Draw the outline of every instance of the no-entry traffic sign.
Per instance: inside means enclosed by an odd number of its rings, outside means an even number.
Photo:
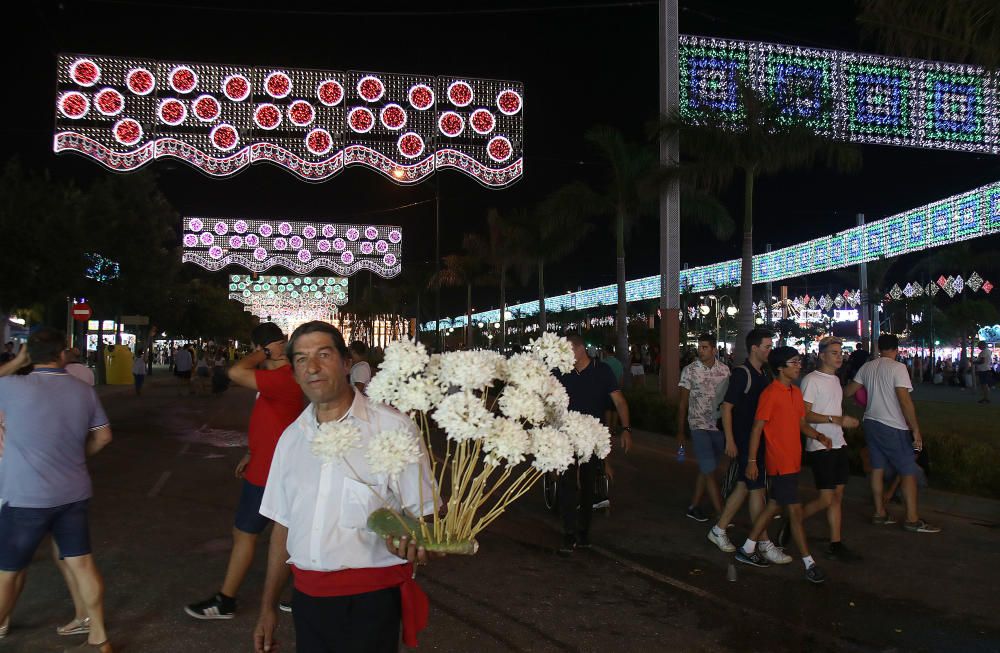
[[[82,303],[78,304],[74,304],[72,308],[72,318],[81,322],[87,322],[92,315],[92,308],[86,303]]]

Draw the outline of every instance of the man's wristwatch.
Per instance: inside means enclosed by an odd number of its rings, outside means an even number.
[[[632,428],[629,426],[624,426],[626,427],[622,427],[621,431],[623,432],[627,432],[631,433],[632,432]]]
[[[828,415],[828,422],[830,423],[834,423],[834,419],[832,415]]]

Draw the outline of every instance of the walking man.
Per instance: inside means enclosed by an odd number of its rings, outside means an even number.
[[[810,439],[806,440],[806,460],[812,469],[819,496],[802,508],[802,520],[806,519],[825,509],[831,538],[826,553],[826,558],[843,561],[853,561],[861,558],[842,543],[842,500],[849,473],[848,449],[844,435],[844,428],[856,428],[859,424],[855,418],[842,415],[843,391],[837,373],[843,363],[842,340],[828,335],[819,341],[819,368],[804,377],[801,386],[806,413],[806,421],[831,441],[829,449],[818,440]],[[784,547],[790,533],[787,520],[779,532],[776,543]]]
[[[403,641],[409,646],[416,646],[416,632],[425,625],[429,603],[414,581],[414,564],[427,562],[427,553],[403,536],[395,547],[365,527],[368,515],[383,505],[382,499],[413,516],[434,514],[432,478],[426,450],[390,484],[388,477],[371,474],[365,453],[371,440],[384,430],[408,430],[421,442],[411,419],[388,406],[371,402],[348,382],[349,354],[340,331],[328,323],[316,321],[299,326],[291,336],[287,349],[298,382],[311,404],[285,431],[277,446],[260,511],[274,521],[260,615],[254,634],[256,652],[269,652],[276,646],[277,602],[290,570],[294,578],[293,611],[298,653],[328,653],[334,651],[397,653],[402,620]],[[360,430],[361,442],[340,461],[327,462],[312,453],[310,443],[318,434],[319,425],[333,422],[352,426]]]
[[[626,454],[631,447],[631,431],[628,405],[616,382],[611,368],[597,360],[589,357],[583,337],[578,334],[567,335],[575,357],[574,369],[557,377],[569,395],[569,409],[602,419],[609,397],[613,403],[622,423],[621,446]],[[593,455],[588,461],[579,460],[560,475],[558,487],[559,507],[563,520],[563,542],[558,551],[560,555],[569,556],[576,547],[590,548],[589,532],[597,477],[602,461]]]
[[[736,553],[736,561],[763,567],[769,566],[767,560],[757,552],[757,540],[777,513],[784,507],[792,535],[802,558],[807,580],[817,584],[825,581],[825,575],[815,563],[809,551],[802,523],[802,509],[798,494],[798,482],[802,453],[800,433],[829,449],[831,445],[830,439],[806,423],[806,411],[801,391],[793,383],[800,375],[802,363],[799,353],[793,347],[783,346],[772,351],[768,358],[770,367],[778,377],[761,393],[751,435],[749,450],[751,463],[758,456],[762,433],[766,440],[765,452],[767,473],[771,483],[771,496],[764,510],[759,514],[745,543]],[[758,465],[752,464],[747,467],[747,479],[756,480],[759,474]]]
[[[980,341],[978,345],[980,352],[976,359],[975,368],[980,391],[982,396],[977,402],[982,404],[990,403],[989,397],[992,380],[992,362],[989,349],[985,341]]]
[[[187,606],[184,611],[192,617],[205,620],[233,619],[237,606],[236,595],[252,563],[258,535],[272,522],[259,512],[275,449],[282,433],[303,411],[303,397],[285,353],[285,336],[275,323],[261,323],[250,334],[257,349],[232,366],[228,373],[232,382],[259,392],[250,417],[248,439],[249,451],[236,466],[235,477],[243,479],[241,495],[232,532],[233,544],[224,580],[219,592],[207,599]]]
[[[906,509],[904,528],[910,532],[933,533],[940,532],[940,528],[930,525],[919,517],[917,502],[917,466],[914,453],[923,449],[923,443],[911,395],[912,387],[906,366],[895,360],[898,353],[898,337],[893,334],[883,334],[878,339],[879,357],[864,364],[845,389],[845,395],[852,398],[862,386],[867,392],[867,402],[863,425],[872,467],[870,482],[875,510],[872,520],[875,525],[889,525],[897,523],[887,511],[883,502],[885,467],[891,465],[900,475]]]
[[[737,549],[729,540],[726,528],[749,495],[749,510],[752,522],[756,522],[765,505],[765,480],[763,452],[753,452],[761,455],[750,455],[750,438],[761,393],[771,382],[770,375],[763,370],[772,348],[772,332],[757,327],[747,334],[745,342],[749,353],[746,361],[732,371],[726,394],[721,405],[721,417],[725,439],[725,453],[732,458],[736,458],[738,483],[729,496],[717,523],[708,533],[708,539],[724,552],[732,552]],[[758,544],[757,549],[766,561],[781,564],[790,563],[793,559],[771,542],[765,529],[757,536]],[[749,465],[757,466],[757,473],[752,477],[746,473]]]
[[[703,332],[698,338],[698,358],[682,370],[679,383],[680,387],[677,430],[679,448],[685,445],[685,427],[689,424],[695,454],[699,467],[699,471],[692,500],[685,515],[698,522],[705,522],[709,519],[700,509],[699,505],[706,488],[716,516],[723,513],[718,483],[715,474],[725,449],[724,436],[717,426],[715,399],[717,388],[731,376],[728,367],[717,360],[716,336]]]
[[[85,460],[109,444],[112,436],[107,417],[94,390],[65,372],[61,359],[66,343],[63,333],[50,329],[41,329],[35,333],[13,359],[0,367],[0,408],[6,419],[3,454],[0,461],[0,624],[5,624],[16,602],[20,577],[30,563],[39,544],[46,534],[51,533],[65,562],[89,618],[87,641],[79,650],[111,653],[103,613],[103,582],[91,552],[88,511],[92,488]],[[13,373],[30,363],[34,364],[33,372],[22,377]]]

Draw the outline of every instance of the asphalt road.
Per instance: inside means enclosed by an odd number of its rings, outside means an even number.
[[[864,555],[864,562],[845,564],[820,560],[830,579],[823,587],[804,580],[800,563],[766,569],[737,568],[737,582],[727,581],[729,558],[706,540],[707,527],[683,517],[697,467],[675,461],[670,440],[637,432],[634,452],[616,462],[611,511],[594,516],[593,551],[578,551],[568,559],[557,557],[558,522],[543,506],[540,489],[533,490],[483,536],[478,556],[443,558],[422,569],[420,579],[432,602],[430,626],[422,635],[419,650],[454,652],[669,651],[1000,651],[997,584],[1000,554],[996,525],[927,512],[924,517],[944,527],[940,535],[924,535],[868,525],[869,505],[852,499],[846,509],[845,542]],[[232,475],[254,396],[234,387],[219,397],[190,397],[162,372],[150,380],[143,398],[135,398],[125,388],[101,389],[116,440],[92,461],[95,490],[92,514],[94,552],[107,584],[106,607],[113,644],[123,653],[249,652],[263,578],[265,546],[259,547],[257,560],[242,590],[236,619],[203,623],[186,616],[182,606],[217,592],[224,571],[239,484]],[[72,617],[72,606],[45,545],[39,550],[1,651],[50,652],[83,639],[57,637],[53,628]],[[291,617],[283,615],[279,633],[283,651],[295,650]],[[816,551],[821,551],[825,523],[816,517],[806,526]],[[732,537],[738,543],[746,535],[748,516],[740,513]]]

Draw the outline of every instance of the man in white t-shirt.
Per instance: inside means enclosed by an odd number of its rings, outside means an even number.
[[[816,440],[806,439],[806,461],[812,469],[819,497],[803,507],[803,520],[825,509],[830,532],[830,544],[826,551],[826,558],[844,561],[852,561],[861,558],[842,544],[842,501],[845,487],[849,477],[849,463],[847,443],[844,437],[844,428],[856,428],[859,424],[857,419],[844,415],[842,410],[843,392],[837,373],[843,363],[842,340],[828,335],[819,342],[819,368],[802,378],[801,386],[806,412],[806,421],[818,431],[829,438],[832,444],[829,450]],[[777,537],[778,546],[784,546],[788,533],[786,521]]]
[[[349,353],[352,365],[350,372],[350,385],[362,393],[367,394],[365,389],[372,377],[371,368],[367,360],[369,349],[365,343],[360,341],[353,341],[349,348]]]
[[[892,334],[883,334],[878,338],[879,358],[865,363],[845,389],[845,396],[853,397],[862,386],[868,395],[864,420],[864,429],[872,470],[870,481],[875,509],[873,523],[877,525],[890,525],[895,523],[883,503],[884,469],[891,465],[900,475],[906,507],[905,529],[912,532],[937,533],[941,530],[919,518],[917,506],[917,467],[914,454],[924,447],[911,395],[912,386],[906,366],[895,360],[898,353],[898,337]]]
[[[975,361],[975,369],[977,377],[977,382],[982,396],[978,403],[990,403],[989,395],[992,378],[992,362],[989,348],[985,341],[980,341],[978,345],[980,352]]]

